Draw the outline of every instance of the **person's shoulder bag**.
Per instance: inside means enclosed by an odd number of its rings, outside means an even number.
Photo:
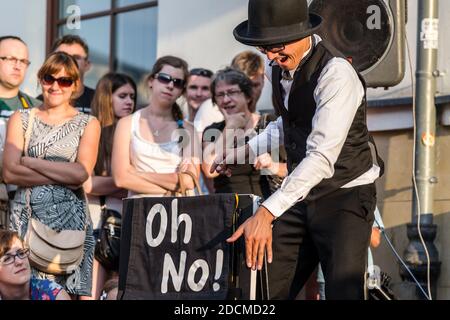
[[[94,254],[95,258],[106,268],[109,270],[118,271],[119,267],[120,247],[121,221],[122,223],[121,215],[119,212],[107,208],[105,198],[104,196],[100,197],[101,209],[101,224],[99,234],[96,242]]]
[[[169,190],[165,193],[165,196],[172,196],[179,197],[190,196],[194,196],[197,191],[198,195],[202,195],[202,193],[201,188],[199,184],[198,179],[195,175],[195,174],[190,171],[184,171],[178,173],[179,188],[175,191]],[[189,175],[193,180],[195,185],[195,189],[187,189],[187,188],[182,178],[183,175]]]

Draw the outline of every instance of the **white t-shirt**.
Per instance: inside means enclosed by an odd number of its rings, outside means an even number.
[[[212,103],[212,99],[208,99],[201,104],[198,110],[194,119],[194,126],[196,131],[201,135],[205,129],[207,127],[214,123],[223,121],[224,119],[223,115],[220,111],[218,106]]]

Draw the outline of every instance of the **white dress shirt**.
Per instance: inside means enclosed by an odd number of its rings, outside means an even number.
[[[332,58],[323,69],[318,79],[317,86],[314,91],[314,99],[316,103],[316,110],[312,120],[312,130],[307,139],[306,156],[293,171],[290,175],[285,178],[281,187],[262,204],[266,208],[276,217],[281,215],[296,203],[305,199],[311,189],[317,185],[324,179],[333,177],[334,167],[345,141],[357,110],[364,96],[364,89],[355,71],[348,61],[342,58]],[[275,121],[270,123],[262,133],[249,141],[249,146],[256,156],[270,149],[272,144],[284,145],[282,118],[280,117]],[[342,187],[347,188],[372,183],[378,178],[380,168],[374,164],[371,169]],[[284,107],[288,108],[289,93],[294,80],[282,80]],[[266,75],[271,82],[272,79],[272,68],[266,60]],[[315,44],[321,41],[320,37],[315,35]],[[290,71],[291,75],[295,74],[295,69]]]

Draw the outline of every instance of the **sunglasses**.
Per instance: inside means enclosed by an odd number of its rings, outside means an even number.
[[[168,84],[171,82],[173,82],[174,87],[178,89],[184,89],[185,84],[185,80],[177,78],[173,78],[173,77],[165,73],[159,73],[155,75],[155,79],[156,79],[162,83],[164,84]]]
[[[51,75],[44,75],[42,79],[43,84],[46,85],[51,86],[56,81],[60,87],[65,88],[67,88],[73,85],[74,81],[73,79],[66,77],[64,77],[56,78]]]
[[[213,72],[207,69],[201,68],[194,68],[193,70],[192,68],[189,74],[190,76],[194,75],[196,76],[200,76],[210,78],[213,76]]]

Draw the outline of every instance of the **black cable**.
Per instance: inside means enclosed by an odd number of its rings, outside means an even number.
[[[376,220],[377,225],[390,247],[392,251],[395,255],[397,258],[405,268],[419,288],[420,290],[426,298],[427,300],[431,300],[427,293],[426,293],[421,285],[415,277],[409,268],[399,255],[390,241],[385,232],[385,230]]]

